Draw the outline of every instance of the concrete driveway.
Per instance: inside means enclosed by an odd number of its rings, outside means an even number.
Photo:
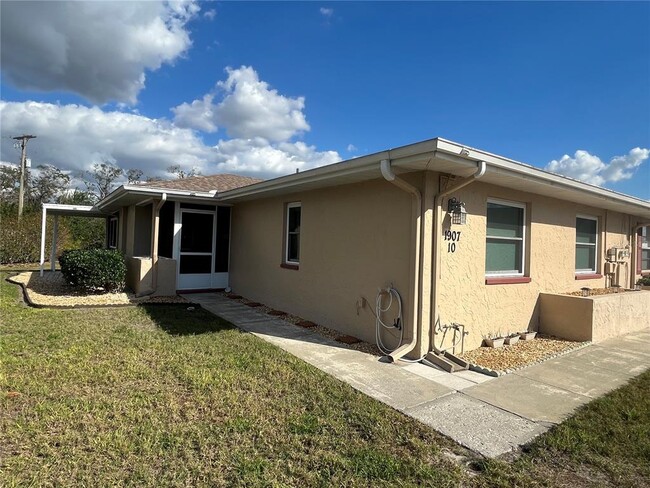
[[[452,374],[417,363],[388,364],[379,362],[377,357],[350,349],[344,345],[282,320],[272,318],[238,302],[213,293],[185,295],[187,298],[213,313],[298,357],[364,393],[430,426],[468,448],[487,457],[495,457],[517,448],[566,418],[578,407],[620,386],[650,367],[650,329],[589,346],[505,376],[494,378],[470,371]]]

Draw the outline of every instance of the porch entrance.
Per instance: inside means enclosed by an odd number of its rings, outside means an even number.
[[[222,288],[228,287],[229,236],[230,232],[230,207],[218,207],[214,210],[193,209],[180,207],[180,238],[177,288],[180,290]]]

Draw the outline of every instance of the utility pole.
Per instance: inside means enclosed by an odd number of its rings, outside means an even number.
[[[37,137],[33,135],[23,135],[21,136],[12,137],[15,140],[21,141],[21,154],[20,177],[19,199],[18,204],[18,216],[19,220],[22,218],[24,203],[25,175],[26,171],[26,148],[28,140],[32,139]]]

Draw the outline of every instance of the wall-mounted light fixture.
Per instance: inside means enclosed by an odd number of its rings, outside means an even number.
[[[452,224],[465,225],[466,223],[467,214],[464,202],[461,202],[454,197],[448,200],[448,212],[450,215]]]

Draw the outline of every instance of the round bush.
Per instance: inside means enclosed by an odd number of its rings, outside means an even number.
[[[94,291],[117,292],[125,290],[126,267],[124,258],[120,252],[114,250],[96,249],[89,250],[70,250],[63,252],[59,260],[63,276],[70,285],[85,291]]]

